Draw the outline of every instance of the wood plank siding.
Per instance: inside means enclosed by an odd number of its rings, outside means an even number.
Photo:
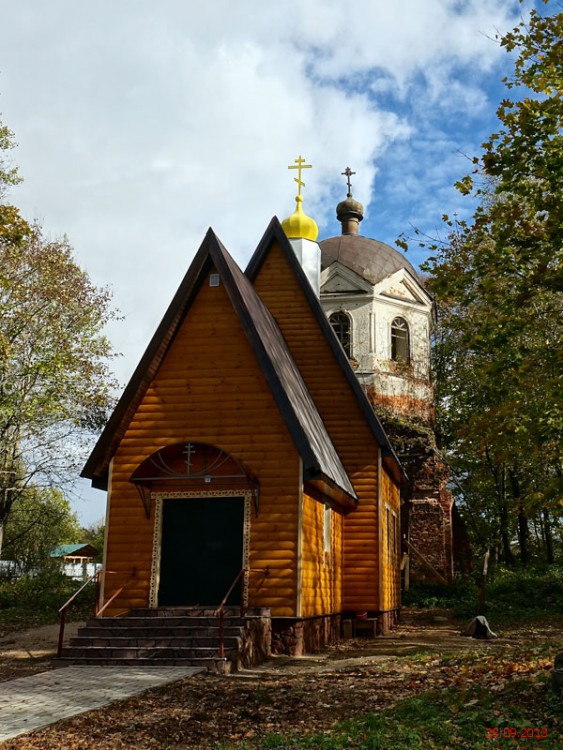
[[[253,283],[259,294],[276,319],[288,344],[349,477],[359,498],[359,506],[343,519],[343,581],[342,610],[379,610],[379,550],[377,506],[378,488],[377,472],[379,445],[360,408],[359,404],[314,316],[310,306],[279,244],[275,240],[266,254]]]
[[[383,568],[382,572],[383,590],[382,610],[392,610],[400,607],[400,501],[398,488],[384,468],[382,474],[382,495],[384,514],[383,537],[383,549],[382,562]]]
[[[301,576],[301,613],[304,617],[323,614],[338,613],[342,608],[342,587],[341,583],[343,550],[342,541],[343,516],[329,509],[330,519],[325,540],[325,506],[305,493],[303,497],[302,523]]]
[[[223,286],[210,286],[208,278],[203,283],[148,389],[129,424],[114,456],[111,473],[106,568],[116,573],[106,576],[105,601],[130,579],[135,567],[133,583],[108,611],[109,615],[133,607],[148,606],[154,534],[154,502],[150,519],[146,518],[138,492],[129,480],[133,471],[149,456],[164,446],[191,441],[215,445],[244,464],[260,482],[259,513],[252,507],[250,531],[250,567],[270,567],[270,575],[252,590],[256,578],[251,578],[250,604],[271,607],[274,616],[295,616],[297,604],[297,574],[298,512],[301,464],[296,448]]]

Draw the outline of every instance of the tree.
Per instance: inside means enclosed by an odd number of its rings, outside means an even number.
[[[31,231],[31,227],[21,216],[18,210],[13,206],[5,203],[5,198],[8,188],[21,182],[17,169],[10,166],[6,154],[10,150],[14,148],[13,134],[0,120],[0,237],[4,242],[17,243],[23,241]]]
[[[15,144],[13,140],[13,134],[8,127],[4,125],[0,121],[0,199],[4,197],[6,190],[8,186],[17,184],[21,181],[16,168],[10,167],[6,156],[6,152],[14,148]]]
[[[82,529],[81,540],[90,544],[97,550],[97,554],[95,558],[95,562],[102,562],[105,537],[105,522],[103,519],[87,527]]]
[[[457,222],[444,217],[450,233],[448,242],[430,244],[434,254],[423,269],[429,274],[428,287],[437,299],[440,317],[434,348],[440,423],[452,465],[460,484],[466,488],[466,502],[481,515],[489,518],[490,537],[496,537],[509,561],[512,536],[516,531],[523,563],[528,560],[528,518],[541,515],[546,530],[552,514],[561,515],[562,350],[561,321],[563,281],[563,12],[545,16],[533,9],[529,19],[499,39],[502,47],[516,55],[513,77],[504,81],[515,97],[505,99],[497,111],[500,127],[483,145],[483,155],[474,159],[475,171],[457,184],[462,193],[475,195],[480,203],[471,222]]]
[[[72,511],[69,502],[58,489],[48,488],[28,487],[21,495],[6,525],[4,548],[9,558],[17,563],[19,571],[24,573],[43,568],[50,560],[50,554],[59,544],[81,543],[81,530],[77,517]]]
[[[90,435],[104,424],[113,400],[112,391],[114,383],[109,374],[108,363],[113,355],[110,343],[103,333],[104,326],[116,316],[110,305],[110,292],[93,286],[88,276],[74,261],[71,247],[66,239],[51,241],[45,239],[39,226],[28,224],[14,207],[1,203],[0,208],[0,553],[3,529],[14,504],[20,500],[31,485],[61,487],[77,474],[86,452]],[[0,159],[0,189],[14,179],[13,171],[6,171]],[[6,149],[5,141],[0,140],[0,148]]]

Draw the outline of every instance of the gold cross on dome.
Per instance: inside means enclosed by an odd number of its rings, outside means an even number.
[[[350,167],[349,166],[345,168],[345,170],[340,174],[347,177],[348,195],[348,197],[351,197],[352,193],[351,192],[351,179],[350,181],[351,176],[356,174],[356,172],[352,171]]]
[[[288,169],[298,169],[298,177],[294,178],[294,180],[298,185],[298,196],[301,196],[301,187],[305,187],[305,183],[302,181],[301,176],[302,169],[312,168],[312,165],[304,164],[305,160],[301,155],[295,160],[295,165],[288,166]]]

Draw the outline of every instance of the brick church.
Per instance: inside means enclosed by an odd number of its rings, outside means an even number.
[[[443,582],[452,580],[454,568],[465,564],[453,554],[457,550],[467,556],[467,539],[451,493],[447,487],[448,471],[439,453],[434,430],[435,412],[430,363],[430,339],[435,319],[435,307],[416,270],[402,253],[388,245],[360,234],[360,224],[364,215],[363,205],[352,197],[350,178],[353,173],[348,167],[343,174],[348,180],[348,196],[337,206],[336,215],[342,226],[341,234],[320,241],[322,270],[320,289],[321,304],[351,363],[357,377],[371,404],[381,420],[409,478],[403,493],[405,499],[402,522],[404,550],[409,557],[407,577]]]

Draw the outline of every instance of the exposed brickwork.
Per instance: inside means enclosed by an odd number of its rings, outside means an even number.
[[[272,618],[272,644],[271,651],[275,654],[286,654],[294,656],[300,656],[306,653],[319,653],[329,644],[334,642],[340,638],[341,614],[335,614],[324,616],[297,619],[293,618]]]
[[[460,517],[456,515],[456,532],[454,545],[452,517],[453,497],[447,488],[448,470],[438,454],[435,432],[435,394],[431,374],[431,334],[436,321],[435,305],[413,267],[395,249],[345,229],[344,235],[321,241],[321,303],[327,316],[343,310],[352,322],[348,333],[351,364],[371,404],[381,420],[410,480],[409,488],[402,494],[407,503],[401,513],[401,531],[444,579],[452,580],[454,567],[454,548],[462,551],[460,557],[466,569],[469,556],[468,539]],[[393,344],[394,324],[398,317],[402,322],[402,330],[408,330],[406,350],[399,355]],[[416,578],[436,577],[420,559],[410,553],[410,576]],[[362,277],[364,283],[359,283],[355,275]]]
[[[396,396],[380,394],[376,392],[375,388],[370,387],[368,390],[368,396],[370,400],[377,408],[381,408],[392,414],[408,416],[411,418],[419,419],[424,424],[433,422],[434,416],[434,406],[426,400],[404,395]]]
[[[439,456],[433,427],[434,415],[434,406],[432,402],[406,396],[384,397],[373,388],[366,392],[381,419],[409,477],[410,483],[406,495],[409,511],[405,518],[410,542],[442,576],[451,582],[454,570],[454,556],[452,526],[453,497],[447,486],[449,476],[447,468]],[[432,573],[416,556],[410,554],[410,575],[412,579],[432,580]]]
[[[445,576],[449,567],[446,552],[446,519],[445,514],[438,500],[430,499],[412,502],[410,516],[410,542],[430,563],[440,573]],[[411,572],[418,572],[423,579],[427,578],[431,581],[432,577],[414,555],[411,562]]]

